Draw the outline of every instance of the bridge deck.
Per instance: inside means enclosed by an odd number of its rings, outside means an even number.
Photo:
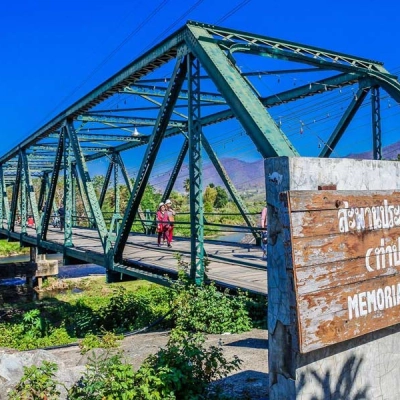
[[[262,259],[262,250],[256,245],[207,240],[204,246],[208,258],[207,277],[224,287],[239,288],[255,293],[267,294],[267,282],[266,261]],[[182,255],[182,262],[190,262],[190,240],[183,238],[174,238],[171,249],[164,245],[157,247],[157,240],[155,236],[149,236],[141,234],[131,234],[125,247],[122,264],[117,270],[128,275],[149,278],[165,274],[176,275],[178,268],[178,262],[176,258],[176,252]],[[75,246],[63,249],[64,235],[59,229],[49,228],[46,241],[41,241],[41,246],[47,250],[56,251],[79,260],[104,266],[105,262],[102,247],[96,230],[82,228],[73,228],[73,235],[72,240]],[[33,245],[37,243],[35,228],[27,228],[27,234],[22,237],[22,242]],[[11,238],[21,240],[19,225],[11,234]],[[1,229],[0,233],[7,234],[7,230]]]

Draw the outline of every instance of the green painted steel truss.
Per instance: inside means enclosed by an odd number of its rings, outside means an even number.
[[[14,232],[17,221],[21,218],[21,235],[26,234],[26,219],[29,214],[34,217],[38,248],[45,241],[53,213],[62,204],[65,209],[65,247],[74,247],[72,227],[76,218],[75,199],[81,198],[86,224],[96,230],[104,252],[103,265],[110,271],[122,272],[120,265],[128,238],[134,239],[131,229],[136,220],[140,220],[146,233],[149,226],[141,206],[144,191],[164,145],[178,136],[181,141],[175,152],[175,161],[162,195],[163,201],[170,196],[186,158],[189,162],[192,254],[190,274],[198,283],[203,283],[206,258],[203,244],[204,222],[202,161],[204,151],[216,170],[243,219],[243,224],[251,228],[253,236],[258,237],[257,226],[223,164],[213,143],[214,125],[234,121],[262,158],[300,155],[292,135],[287,134],[274,109],[299,101],[323,97],[350,87],[353,94],[325,137],[318,133],[321,149],[318,156],[327,157],[332,155],[359,111],[368,99],[371,103],[371,121],[370,139],[373,158],[382,158],[382,145],[385,134],[381,120],[382,93],[396,102],[400,102],[400,83],[379,62],[338,52],[250,33],[189,21],[184,26],[73,104],[0,158],[0,216],[3,229]],[[267,78],[305,75],[306,79],[298,79],[299,85],[286,86],[279,90],[256,84]],[[106,160],[108,165],[101,192],[95,193],[90,162]],[[107,224],[101,208],[113,173],[115,205],[111,224]],[[120,173],[130,194],[127,206],[122,209],[119,199]],[[142,157],[134,172],[129,174],[131,154],[138,148]],[[40,192],[35,194],[33,179],[41,179]],[[62,195],[56,192],[62,184]]]

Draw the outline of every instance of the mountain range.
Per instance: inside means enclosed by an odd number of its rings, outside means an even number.
[[[248,191],[253,193],[258,192],[264,192],[265,179],[264,174],[264,163],[263,159],[250,162],[231,157],[233,158],[222,158],[220,161],[237,190],[243,193]],[[219,175],[210,161],[203,164],[203,188],[212,183],[215,185],[225,187]],[[393,159],[397,159],[397,155],[400,154],[400,141],[387,146],[382,149],[382,158],[388,160]],[[179,175],[173,189],[181,193],[185,192],[184,183],[188,177],[188,165],[183,164],[182,171],[186,172]],[[162,191],[168,181],[171,171],[165,173],[151,179],[151,184],[156,188]],[[358,153],[351,153],[345,158],[366,159],[372,159],[372,151]]]

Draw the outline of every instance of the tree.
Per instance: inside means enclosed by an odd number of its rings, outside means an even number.
[[[228,202],[228,195],[225,189],[220,186],[216,186],[216,197],[214,203],[214,207],[217,208],[222,208],[226,206]]]

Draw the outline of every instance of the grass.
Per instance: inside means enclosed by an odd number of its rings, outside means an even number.
[[[2,239],[1,241],[0,239],[0,257],[7,257],[13,255],[25,254],[29,254],[29,249],[30,248],[26,247],[27,248],[21,247],[19,242],[10,242],[6,239]]]

